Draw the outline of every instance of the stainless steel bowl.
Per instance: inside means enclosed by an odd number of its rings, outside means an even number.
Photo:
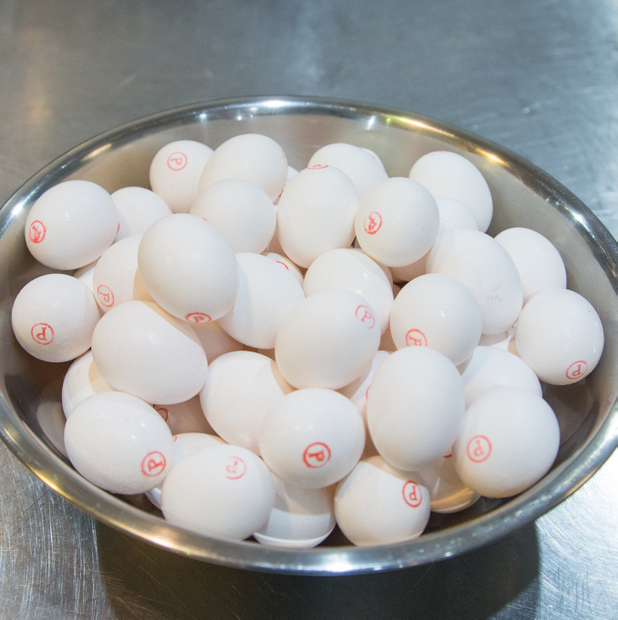
[[[494,144],[452,126],[408,112],[381,108],[345,101],[288,97],[239,99],[193,105],[156,114],[110,130],[82,144],[48,165],[14,194],[0,211],[1,373],[0,434],[9,447],[42,480],[63,497],[97,519],[121,531],[174,552],[202,560],[236,567],[292,573],[328,574],[368,572],[412,566],[457,555],[500,538],[545,513],[581,486],[606,460],[618,444],[617,391],[617,243],[589,209],[559,183],[527,161]],[[559,417],[562,437],[559,455],[551,472],[530,490],[510,500],[482,500],[467,510],[453,515],[433,515],[425,535],[411,543],[367,548],[354,548],[336,533],[320,548],[302,552],[267,548],[252,542],[226,542],[197,535],[167,524],[161,517],[136,507],[138,500],[116,497],[93,486],[76,473],[64,455],[61,438],[64,419],[59,402],[61,381],[68,364],[45,364],[26,355],[12,335],[10,312],[15,295],[29,280],[48,271],[31,258],[24,241],[24,222],[29,206],[48,188],[69,178],[95,181],[111,192],[128,185],[148,186],[149,163],[159,147],[175,139],[196,139],[214,147],[233,135],[248,132],[267,134],[283,145],[291,165],[302,169],[315,149],[332,142],[349,142],[372,149],[381,155],[390,175],[406,176],[416,158],[433,150],[451,150],[468,158],[483,171],[492,191],[496,210],[490,234],[515,225],[529,227],[547,236],[559,248],[567,267],[569,287],[587,297],[601,315],[607,339],[603,358],[592,375],[576,385],[558,389],[545,386],[544,393]]]

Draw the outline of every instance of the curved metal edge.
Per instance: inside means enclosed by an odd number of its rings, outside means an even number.
[[[488,544],[529,523],[564,500],[591,477],[618,445],[618,408],[615,404],[593,439],[577,456],[578,462],[574,463],[575,454],[548,476],[541,490],[535,487],[475,521],[475,532],[471,535],[467,523],[453,527],[446,541],[442,532],[428,534],[410,543],[370,548],[354,547],[320,548],[301,552],[269,548],[249,542],[229,542],[203,537],[170,525],[158,518],[131,506],[88,483],[55,455],[42,453],[43,445],[36,437],[14,424],[12,410],[3,399],[0,415],[3,420],[0,436],[12,451],[36,476],[71,503],[100,521],[124,533],[179,554],[226,566],[271,572],[322,575],[366,573],[414,566],[464,553]],[[36,199],[50,176],[64,178],[79,168],[95,151],[112,142],[119,146],[147,130],[185,124],[187,117],[197,117],[207,111],[225,116],[234,110],[258,106],[262,113],[276,113],[281,110],[348,117],[381,116],[390,124],[409,129],[411,123],[425,131],[468,143],[469,151],[492,156],[510,169],[522,169],[526,174],[514,174],[529,186],[542,189],[548,198],[558,196],[561,204],[581,233],[611,266],[608,274],[615,288],[618,246],[603,224],[580,200],[544,171],[512,152],[477,135],[422,115],[345,100],[284,96],[222,100],[188,105],[144,117],[99,134],[61,155],[34,175],[11,196],[0,211],[3,232],[15,219],[26,202]],[[64,479],[48,473],[49,465],[63,473]],[[566,472],[567,476],[558,484],[555,479]],[[377,565],[375,554],[378,549],[382,558]]]

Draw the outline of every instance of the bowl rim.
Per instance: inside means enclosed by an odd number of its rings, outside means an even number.
[[[323,547],[302,551],[270,548],[255,543],[223,541],[192,533],[128,504],[91,484],[49,450],[13,409],[2,394],[0,405],[0,436],[13,453],[44,483],[71,503],[99,521],[127,534],[178,554],[221,565],[271,572],[324,575],[363,573],[409,567],[458,555],[490,543],[528,524],[568,497],[589,479],[610,456],[618,444],[618,408],[616,399],[606,404],[609,413],[590,440],[529,490],[470,522],[426,534],[410,542],[370,547]],[[321,114],[354,119],[376,117],[391,125],[444,136],[457,142],[458,147],[481,155],[506,168],[529,187],[555,201],[588,244],[612,284],[614,291],[618,291],[618,246],[614,238],[589,208],[554,178],[530,162],[503,147],[475,134],[441,121],[412,112],[348,100],[298,96],[254,96],[199,102],[147,115],[105,131],[83,142],[56,158],[31,177],[9,198],[0,211],[0,238],[27,205],[32,202],[49,186],[78,170],[103,149],[115,148],[149,132],[185,125],[189,118],[198,123],[201,115],[225,118],[240,110],[250,110],[252,114],[263,115],[282,113]]]

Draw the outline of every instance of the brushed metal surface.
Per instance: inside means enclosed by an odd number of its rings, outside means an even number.
[[[460,125],[515,150],[552,174],[595,210],[615,237],[618,231],[617,195],[618,143],[616,60],[617,8],[609,1],[437,2],[254,2],[43,2],[4,0],[0,4],[0,110],[0,202],[50,159],[95,133],[150,112],[203,99],[279,92],[351,98],[414,110]],[[4,618],[273,618],[380,617],[615,618],[617,605],[616,455],[579,492],[531,526],[491,546],[437,564],[385,574],[329,579],[255,574],[206,565],[173,556],[98,525],[43,486],[4,447],[0,445],[0,616]]]

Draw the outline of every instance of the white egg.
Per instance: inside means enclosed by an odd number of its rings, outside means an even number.
[[[592,372],[600,360],[604,344],[604,331],[600,318],[593,306],[583,297],[576,292],[565,289],[548,289],[538,293],[526,304],[519,317],[516,327],[516,342],[518,355],[530,365],[541,381],[556,385],[566,385],[577,382]]]
[[[436,350],[450,358],[456,366],[461,364],[471,356],[481,337],[482,315],[478,302],[468,287],[454,277],[438,273],[433,273],[420,276],[405,285],[393,303],[390,319],[390,329],[395,345],[399,348],[414,346],[426,346]]]
[[[392,466],[405,471],[414,471],[441,457],[449,451],[456,438],[458,426],[464,414],[465,402],[463,382],[455,365],[444,355],[426,347],[408,347],[392,353],[374,375],[367,398],[367,419],[371,437],[380,455]]]
[[[203,191],[214,182],[225,179],[243,179],[256,184],[266,191],[272,201],[276,200],[286,182],[288,170],[287,159],[283,150],[279,144],[269,137],[258,134],[241,134],[227,140],[216,149],[204,168],[199,181],[199,193]]]
[[[540,397],[542,396],[542,390],[539,380],[530,366],[519,357],[507,351],[498,348],[486,346],[479,346],[474,351],[468,364],[462,374],[466,398],[466,406],[469,406],[484,393],[500,387],[510,387],[528,391]]]
[[[304,278],[298,266],[294,263],[286,256],[272,251],[270,251],[264,255],[274,261],[291,274],[294,278],[302,287],[304,283]]]
[[[385,462],[379,455],[359,462],[350,475],[338,484],[335,496],[335,513],[338,525],[347,538],[354,544],[360,546],[368,546],[401,543],[412,540],[420,536],[427,524],[430,516],[430,500],[428,490],[419,482],[411,478],[416,475],[398,471]]]
[[[118,211],[109,193],[100,186],[88,181],[72,180],[60,183],[49,189],[34,203],[27,216],[25,226],[25,237],[27,246],[31,253],[39,262],[54,269],[67,270],[80,268],[97,259],[113,243],[118,227]]]
[[[202,449],[183,458],[172,470],[164,482],[161,497],[161,508],[165,518],[170,523],[206,536],[230,540],[242,540],[250,536],[266,522],[274,505],[275,495],[275,484],[272,476],[260,458],[249,451],[237,446],[220,445]]]
[[[96,366],[93,359],[91,351],[88,351],[73,362],[67,371],[63,381],[61,398],[64,415],[68,418],[75,406],[88,397],[94,394],[104,392],[115,391],[103,377]]]
[[[480,498],[479,494],[472,490],[463,483],[457,474],[454,463],[454,459],[451,451],[443,457],[419,470],[417,474],[419,482],[428,489],[431,500],[431,511],[442,514],[448,514],[461,511],[472,505]]]
[[[95,294],[94,286],[93,282],[94,274],[94,270],[98,261],[98,259],[87,265],[78,269],[73,273],[73,277],[78,279],[88,286],[89,289]]]
[[[266,249],[274,234],[276,225],[276,209],[270,197],[258,184],[242,179],[224,179],[209,185],[198,195],[191,208],[190,213],[203,218],[215,226],[226,238],[235,253],[244,252],[260,253]]]
[[[310,296],[318,292],[335,289],[346,290],[357,294],[367,301],[374,310],[382,333],[388,328],[390,313],[394,298],[392,286],[381,267],[372,259],[359,250],[351,249],[335,249],[327,252],[318,257],[310,266],[305,275],[303,287],[306,295]]]
[[[332,532],[336,524],[333,502],[334,488],[307,489],[281,480],[275,476],[276,494],[274,505],[267,522],[253,535],[259,542],[267,546],[292,549],[307,549],[317,546]]]
[[[478,229],[483,232],[487,230],[491,221],[493,213],[493,203],[489,187],[481,172],[468,160],[462,156],[452,152],[442,151],[437,151],[426,154],[415,163],[410,172],[410,178],[415,180],[422,184],[436,197],[447,197],[456,199],[467,205],[475,214],[478,224]]]
[[[237,351],[220,356],[210,366],[207,380],[199,395],[203,415],[217,434],[221,436],[226,442],[246,448],[259,455],[258,439],[264,418],[268,411],[278,404],[284,396],[294,390],[280,374],[275,363],[269,357],[248,351]]]
[[[212,149],[202,143],[191,140],[178,140],[163,146],[156,154],[151,163],[149,174],[152,191],[163,199],[174,213],[188,213],[198,193],[198,186],[201,174],[205,165],[213,153]]]
[[[469,229],[478,230],[478,223],[475,215],[471,209],[464,203],[454,198],[443,196],[437,196],[436,201],[439,212],[440,221],[438,235],[448,230],[462,229]]]
[[[527,391],[510,388],[499,388],[480,396],[466,411],[454,450],[455,465],[458,475],[467,486],[485,497],[500,498],[513,496],[529,488],[548,472],[556,457],[560,442],[558,422],[550,406],[540,397]]]
[[[133,394],[146,401],[164,404],[173,404],[185,401],[195,396],[204,385],[207,374],[207,363],[206,356],[195,334],[187,324],[174,318],[151,302],[132,301],[120,305],[106,313],[97,325],[92,338],[92,351],[94,360],[102,375],[115,389]]]
[[[71,462],[80,474],[97,486],[112,493],[129,494],[142,493],[157,486],[165,477],[173,464],[174,454],[174,442],[170,430],[150,405],[131,395],[118,392],[105,392],[92,395],[77,405],[66,422],[64,437],[67,453]]]
[[[345,143],[333,143],[320,148],[312,155],[307,167],[312,167],[318,165],[328,165],[333,166],[341,170],[352,180],[360,196],[376,185],[386,180],[388,176],[381,161],[376,156],[357,146]]]
[[[482,333],[490,335],[505,331],[515,323],[523,304],[523,290],[518,271],[512,259],[500,244],[489,236],[479,231],[466,229],[448,231],[439,237],[427,257],[427,273],[442,273],[455,277],[469,288],[479,303],[483,318]]]
[[[149,293],[162,308],[176,317],[192,323],[206,322],[220,318],[232,307],[238,288],[238,272],[234,252],[221,232],[211,224],[196,216],[188,214],[174,214],[156,222],[143,234],[138,253],[138,264],[142,279]]]
[[[308,297],[295,307],[281,323],[275,346],[275,355],[278,367],[285,379],[295,387],[321,387],[335,389],[341,388],[358,378],[374,357],[380,344],[380,328],[375,312],[363,298],[348,291],[332,290],[317,293]]]
[[[91,290],[81,281],[71,276],[60,274],[47,274],[34,279],[24,286],[15,298],[12,309],[11,320],[14,333],[19,343],[29,354],[38,359],[49,362],[63,362],[75,359],[89,349],[93,332],[100,317],[100,312]]]
[[[361,248],[371,257],[389,267],[403,267],[419,260],[430,250],[436,238],[439,224],[439,213],[435,199],[425,187],[413,180],[394,176],[367,191],[361,198],[355,218],[355,228],[356,236]]]
[[[223,354],[233,351],[243,350],[244,345],[231,337],[220,325],[218,321],[208,321],[210,322],[192,323],[191,327],[198,338],[205,352],[209,362],[213,361]]]
[[[334,166],[319,166],[302,170],[288,184],[279,201],[277,212],[277,236],[285,255],[301,267],[306,268],[320,255],[329,250],[349,247],[354,237],[354,217],[358,204],[358,194],[350,178]]]
[[[262,457],[274,474],[285,481],[307,488],[320,488],[332,485],[348,474],[360,459],[365,444],[365,434],[363,421],[355,406],[345,397],[335,391],[319,388],[308,388],[288,393],[265,416],[259,437],[259,446]]]
[[[93,288],[96,299],[104,313],[119,304],[132,300],[153,301],[142,280],[138,267],[138,250],[142,237],[141,233],[120,239],[106,250],[97,262],[93,274]]]
[[[399,282],[408,282],[418,277],[427,273],[426,262],[427,255],[424,255],[421,259],[403,267],[391,267],[390,270],[394,281]]]
[[[533,230],[526,228],[510,228],[499,233],[495,238],[505,249],[513,260],[519,272],[522,283],[524,295],[524,305],[528,302],[530,298],[540,291],[552,288],[566,288],[567,281],[566,270],[560,254],[556,248],[547,238]]]
[[[119,216],[119,227],[115,242],[130,236],[144,233],[151,224],[165,216],[171,215],[172,211],[162,198],[152,191],[145,188],[132,186],[122,188],[112,193],[111,196],[117,208]]]
[[[263,349],[273,349],[278,332],[282,323],[293,309],[306,298],[300,285],[290,272],[265,256],[249,253],[236,254],[238,287],[232,306],[227,313],[220,317],[219,324],[234,339],[248,346]]]
[[[188,400],[180,403],[163,405],[153,404],[154,408],[167,424],[174,435],[192,433],[213,435],[215,432],[204,416],[198,394]]]

